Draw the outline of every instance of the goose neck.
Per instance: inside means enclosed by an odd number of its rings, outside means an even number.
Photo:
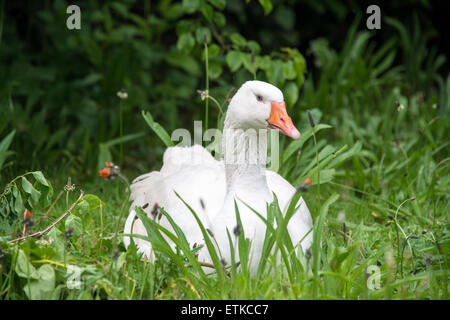
[[[267,129],[256,130],[251,128],[247,129],[233,128],[229,126],[225,126],[222,141],[223,148],[227,187],[228,191],[237,187],[263,186],[267,187],[265,175],[265,171],[267,155]]]

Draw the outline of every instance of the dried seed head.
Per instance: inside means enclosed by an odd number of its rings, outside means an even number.
[[[303,192],[303,193],[308,191],[309,187],[309,184],[308,184],[304,182],[301,182],[297,185],[296,192]]]
[[[202,198],[199,199],[200,203],[200,204],[203,210],[205,210],[205,206],[204,202]]]
[[[311,127],[313,128],[315,127],[315,123],[311,113],[310,114],[310,110],[308,108],[307,113],[309,122]]]
[[[233,230],[234,235],[237,237],[242,233],[242,229],[240,224],[237,224]]]
[[[206,230],[211,237],[214,238],[215,238],[213,233],[208,227]]]
[[[307,249],[305,253],[305,256],[307,260],[310,260],[312,256],[311,250],[309,249]]]
[[[69,228],[65,230],[65,238],[68,239],[72,237],[73,235],[74,229],[72,226],[70,227]]]
[[[34,224],[34,220],[30,217],[28,217],[22,220],[22,224],[23,224],[27,227],[32,227]]]
[[[151,214],[154,218],[156,218],[160,212],[158,203],[156,201],[152,209]]]

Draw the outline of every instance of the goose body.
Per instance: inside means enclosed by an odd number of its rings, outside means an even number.
[[[255,271],[258,264],[266,229],[265,224],[248,206],[260,213],[265,218],[267,214],[267,204],[273,202],[273,193],[277,197],[280,209],[285,213],[296,190],[289,182],[275,172],[266,169],[267,145],[267,128],[276,129],[297,140],[300,136],[286,112],[281,91],[277,88],[267,83],[259,81],[249,81],[244,83],[232,99],[228,108],[222,138],[224,157],[221,161],[214,159],[208,151],[199,145],[188,147],[171,147],[166,150],[163,157],[163,165],[160,171],[154,171],[136,178],[131,186],[131,198],[133,202],[124,229],[124,233],[146,235],[146,231],[141,221],[136,218],[135,207],[141,206],[150,218],[156,207],[163,207],[183,231],[191,247],[204,243],[203,236],[197,223],[188,208],[177,196],[175,192],[196,212],[204,226],[212,232],[226,264],[231,262],[231,255],[227,233],[227,229],[231,234],[237,225],[235,214],[235,202],[238,206],[244,235],[252,240],[251,259],[251,271]],[[304,251],[310,247],[312,239],[312,219],[305,202],[300,198],[297,204],[298,209],[289,222],[287,227],[294,245],[300,244]],[[151,243],[134,237],[134,242],[146,258],[152,259]],[[204,262],[211,262],[207,249],[202,248],[197,259]],[[162,217],[159,223],[167,229],[173,230],[166,218]],[[130,243],[130,237],[123,237],[126,248]]]

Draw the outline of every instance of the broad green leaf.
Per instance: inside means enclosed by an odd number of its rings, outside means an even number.
[[[220,63],[213,61],[214,62],[210,62],[209,67],[209,75],[210,79],[215,79],[219,77],[221,75],[222,71],[222,66]]]
[[[21,249],[19,249],[16,262],[15,269],[16,274],[20,277],[25,278],[35,279],[39,279],[40,275],[39,274],[35,268],[30,262],[25,252]]]
[[[15,198],[14,201],[14,210],[20,218],[23,218],[23,216],[25,209],[23,202],[23,201],[20,190],[18,190],[16,186],[13,186],[13,193]]]
[[[211,33],[209,29],[205,27],[199,27],[201,28],[197,28],[195,32],[197,42],[203,45],[204,41],[204,37],[206,36],[207,43],[210,43],[211,41]],[[210,58],[212,56],[210,52],[208,52]],[[209,46],[208,51],[211,51],[211,49]]]
[[[280,60],[273,60],[270,65],[266,72],[268,78],[270,82],[271,83],[278,87],[282,87],[285,80],[284,76],[283,75],[283,62]]]
[[[255,41],[253,40],[249,40],[251,41],[247,41],[247,47],[256,55],[258,55],[259,54],[261,49],[259,44]]]
[[[257,65],[258,69],[268,70],[271,65],[271,59],[270,57],[266,55],[267,56],[256,56],[255,59],[255,64]]]
[[[160,124],[154,121],[152,116],[150,112],[147,112],[143,110],[142,115],[147,123],[151,128],[158,136],[164,143],[167,147],[173,146],[174,144],[170,138],[169,134],[166,131]]]
[[[222,10],[225,8],[226,4],[226,0],[208,0],[211,4],[217,8],[217,9]]]
[[[34,171],[36,172],[32,172],[33,177],[43,185],[48,187],[49,185],[46,179],[41,171]]]
[[[204,16],[208,22],[212,22],[213,14],[213,8],[209,5],[205,3],[207,2],[202,2],[201,7],[201,11]]]
[[[0,155],[3,151],[4,153],[9,147],[15,134],[15,130],[12,130],[0,143]]]
[[[245,67],[245,69],[251,73],[256,72],[257,70],[257,66],[254,62],[254,64],[251,63],[251,54],[247,53],[241,53],[241,55],[244,67]]]
[[[23,289],[28,298],[32,300],[36,300],[49,299],[51,295],[55,288],[55,272],[53,268],[48,264],[44,264],[39,268],[37,272],[39,276],[38,280],[33,280],[26,284]]]
[[[39,191],[35,189],[31,183],[24,177],[21,178],[22,186],[23,190],[27,193],[30,194],[33,201],[33,202],[37,203],[39,200],[40,195],[41,195]]]
[[[290,109],[294,106],[298,99],[299,95],[299,89],[296,84],[296,83],[291,81],[287,83],[285,87],[285,98],[288,108],[289,109]]]
[[[187,72],[194,76],[198,76],[201,72],[201,70],[198,61],[191,56],[183,54],[182,52],[176,51],[172,51],[165,56],[166,61],[171,65],[182,68],[183,69]]]
[[[244,47],[246,44],[246,40],[243,36],[238,33],[234,33],[230,35],[230,38],[233,43],[240,47]]]
[[[75,215],[71,214],[66,218],[65,223],[65,228],[66,230],[72,227],[75,236],[79,236],[82,232],[83,228],[82,226],[82,222],[81,218]]]
[[[294,65],[293,61],[289,60],[291,61],[284,62],[283,65],[282,70],[283,68],[283,75],[286,79],[290,80],[295,79],[297,75]]]
[[[213,15],[213,19],[215,23],[218,27],[222,27],[225,26],[226,22],[226,20],[225,16],[221,13],[217,11],[215,11]]]
[[[177,42],[177,49],[181,51],[186,54],[187,54],[191,51],[195,44],[195,41],[193,36],[189,33],[184,33],[180,35]]]
[[[92,194],[88,194],[83,196],[82,201],[85,201],[88,205],[88,210],[91,211],[95,210],[100,207],[100,205],[104,206],[106,204],[97,196]]]
[[[0,143],[0,169],[1,169],[3,164],[7,157],[13,154],[10,150],[9,152],[8,149],[10,145],[15,134],[15,130],[12,130]]]
[[[192,13],[196,11],[199,7],[200,3],[200,0],[183,0],[182,3],[183,7],[185,7],[187,13]]]
[[[264,14],[267,15],[271,12],[273,7],[271,1],[272,0],[259,0],[259,2],[263,8],[264,10]]]
[[[208,46],[208,57],[211,58],[217,56],[220,52],[220,48],[219,46],[215,44],[212,44]],[[205,58],[205,55],[203,50],[202,55],[202,60],[206,59]]]
[[[232,72],[234,72],[239,69],[243,62],[243,60],[240,52],[236,51],[229,51],[226,57],[226,61]]]

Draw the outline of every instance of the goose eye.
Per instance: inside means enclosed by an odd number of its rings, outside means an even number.
[[[256,95],[257,102],[258,101],[262,101],[263,99],[261,95]]]

